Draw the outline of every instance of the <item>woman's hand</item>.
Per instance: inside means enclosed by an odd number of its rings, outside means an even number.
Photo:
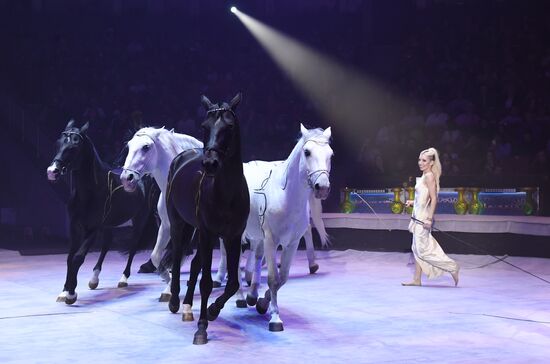
[[[414,201],[412,200],[408,200],[405,202],[405,206],[408,207],[410,207],[414,205]]]
[[[428,230],[432,228],[433,223],[431,219],[429,220],[425,220],[423,223],[423,227]]]

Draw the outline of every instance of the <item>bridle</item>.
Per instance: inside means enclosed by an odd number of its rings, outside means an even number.
[[[58,165],[60,170],[60,175],[65,175],[67,172],[67,166],[70,166],[70,163],[68,163],[59,158],[55,158],[52,164],[54,163]],[[84,141],[84,136],[78,132],[72,131],[63,131],[65,132],[61,132],[62,136],[68,137],[72,135],[76,135],[81,139],[79,140]]]
[[[207,111],[207,115],[212,113],[216,113],[220,112],[221,113],[226,112],[230,112],[237,121],[237,117],[235,113],[231,108],[225,107],[217,107]],[[204,147],[204,152],[214,151],[223,156],[224,158],[227,154],[227,150],[224,150],[217,147]]]
[[[313,190],[315,189],[314,187],[317,181],[322,175],[326,175],[329,180],[330,180],[330,174],[329,170],[325,169],[317,169],[319,170],[311,171],[313,172],[307,171],[307,182],[309,187]],[[330,143],[327,141],[322,141],[315,139],[309,139],[304,142],[304,145],[311,141],[319,145],[326,145]]]

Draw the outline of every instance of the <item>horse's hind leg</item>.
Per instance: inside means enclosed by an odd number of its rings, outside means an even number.
[[[112,240],[112,234],[106,234],[105,229],[102,233],[103,242],[101,246],[101,251],[97,262],[93,269],[93,273],[88,283],[89,288],[93,290],[97,288],[99,283],[99,276],[101,272],[103,263],[107,253],[109,251]]]
[[[214,288],[221,287],[222,284],[225,279],[225,277],[227,270],[227,253],[224,245],[221,239],[220,240],[220,259],[218,267],[218,270],[215,278],[213,281],[213,286]]]
[[[304,238],[306,246],[306,253],[309,265],[309,268],[310,274],[313,274],[319,269],[319,265],[315,262],[315,253],[312,235],[312,229],[311,224],[308,224],[308,226],[304,235]]]

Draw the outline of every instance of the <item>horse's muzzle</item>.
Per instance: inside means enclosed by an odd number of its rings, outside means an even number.
[[[59,178],[61,174],[61,170],[58,166],[55,162],[47,168],[47,177],[49,181],[57,181]]]
[[[127,170],[123,170],[120,177],[121,183],[123,187],[126,192],[133,192],[136,190],[138,178],[137,177],[134,173]]]
[[[330,186],[320,186],[319,184],[315,184],[313,189],[314,193],[314,197],[319,199],[324,200],[328,198],[330,191]]]
[[[209,150],[205,152],[205,155],[202,162],[203,167],[207,175],[214,175],[219,170],[221,163],[219,156],[219,153],[215,150]]]

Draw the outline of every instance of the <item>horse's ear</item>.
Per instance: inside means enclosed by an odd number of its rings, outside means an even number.
[[[210,100],[204,95],[202,95],[201,98],[201,102],[206,108],[208,110],[212,109],[214,106]]]
[[[89,127],[89,122],[86,122],[80,129],[80,133],[83,134],[85,134],[87,131]]]
[[[308,129],[304,127],[304,126],[301,122],[300,125],[300,130],[302,135],[305,135],[307,133]]]
[[[236,107],[240,102],[242,98],[242,93],[240,92],[238,93],[237,93],[235,97],[230,101],[229,105],[232,110],[235,110]]]
[[[173,128],[169,130],[171,131],[169,132],[174,133],[175,129]]]
[[[330,139],[331,135],[331,127],[326,128],[323,132],[323,135],[328,139]]]
[[[73,127],[75,122],[74,119],[70,119],[65,129],[67,130],[68,129]]]

